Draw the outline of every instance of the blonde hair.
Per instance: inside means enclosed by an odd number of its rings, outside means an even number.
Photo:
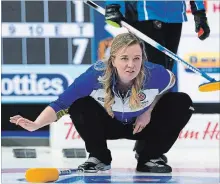
[[[144,50],[144,44],[134,35],[130,33],[123,33],[115,37],[112,43],[110,52],[110,56],[107,60],[103,61],[106,63],[106,69],[103,77],[102,78],[101,82],[103,85],[105,93],[104,103],[104,107],[109,115],[114,118],[113,110],[112,112],[112,106],[114,103],[114,95],[112,89],[112,84],[114,76],[116,73],[116,68],[113,67],[112,63],[114,60],[117,52],[122,48],[127,48],[127,47],[135,44],[139,44],[141,46],[142,50],[142,63],[140,71],[136,78],[135,77],[134,82],[131,88],[131,95],[129,99],[129,105],[131,109],[136,109],[141,107],[141,103],[139,97],[138,99],[138,94],[140,91],[143,85],[143,83],[145,79],[145,74],[144,63],[147,59],[146,54]]]

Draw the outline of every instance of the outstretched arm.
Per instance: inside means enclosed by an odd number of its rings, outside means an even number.
[[[29,131],[34,131],[47,125],[48,125],[57,120],[57,117],[55,112],[52,107],[49,106],[45,108],[37,118],[35,121],[32,121],[23,117],[19,115],[18,115],[11,117],[10,118],[10,122],[20,126]]]
[[[18,115],[11,117],[10,118],[10,122],[19,125],[25,129],[29,131],[34,131],[40,128],[50,124],[60,118],[64,115],[68,113],[68,109],[74,101],[75,101],[80,98],[87,96],[93,91],[93,87],[97,82],[97,73],[92,65],[87,71],[82,74],[77,78],[74,81],[59,97],[56,101],[54,101],[47,106],[41,113],[37,118],[35,121],[30,120]]]

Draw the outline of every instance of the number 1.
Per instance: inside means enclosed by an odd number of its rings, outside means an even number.
[[[74,21],[79,22],[84,22],[84,6],[83,8],[84,5],[82,1],[72,1],[75,5],[75,18],[76,20]]]

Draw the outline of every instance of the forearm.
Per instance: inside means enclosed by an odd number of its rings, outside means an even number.
[[[52,107],[48,106],[41,112],[41,113],[37,118],[35,121],[35,124],[36,122],[39,126],[39,128],[43,127],[50,124],[55,121],[57,120],[57,118],[56,113]]]

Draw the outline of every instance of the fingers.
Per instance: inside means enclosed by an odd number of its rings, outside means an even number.
[[[22,124],[27,123],[31,123],[31,121],[27,119],[22,117],[23,116],[17,115],[9,118],[11,119],[9,120],[10,122],[15,124],[18,125],[21,123],[24,123]]]
[[[12,124],[13,123],[17,124],[19,119],[24,118],[22,116],[18,115],[14,116],[9,118],[11,119],[9,120]]]
[[[133,134],[135,134],[141,132],[145,127],[141,124],[136,124],[134,130],[133,129]]]
[[[10,121],[10,122],[15,124],[18,125],[21,123],[26,123],[26,119],[22,117],[18,118],[8,120]]]
[[[10,117],[10,120],[15,120],[16,122],[17,119],[23,117],[19,115],[15,115],[15,116]]]
[[[21,127],[29,131],[34,131],[35,129],[35,123],[29,120],[22,117],[19,118],[15,120],[16,119],[10,120],[10,122],[20,126]]]
[[[29,131],[33,131],[36,130],[36,124],[32,121],[22,117],[23,116],[17,115],[9,118],[11,119],[9,120],[10,122],[20,126],[25,129]]]

